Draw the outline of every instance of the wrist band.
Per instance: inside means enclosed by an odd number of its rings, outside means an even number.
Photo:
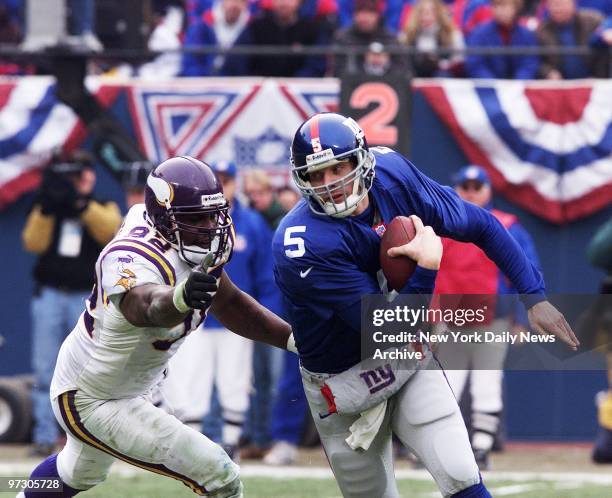
[[[293,334],[292,332],[288,339],[286,347],[287,351],[294,352],[292,353],[298,354],[298,352]]]
[[[184,288],[187,280],[184,280],[176,286],[174,290],[173,297],[173,303],[175,307],[179,312],[184,313],[189,312],[192,308],[186,304],[184,296]]]

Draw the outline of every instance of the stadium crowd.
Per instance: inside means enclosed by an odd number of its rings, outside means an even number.
[[[612,0],[254,0],[155,0],[150,3],[152,15],[147,16],[148,49],[166,53],[154,60],[138,66],[107,59],[91,66],[94,72],[110,72],[154,78],[181,76],[253,76],[308,77],[337,76],[347,71],[356,71],[379,75],[397,71],[421,77],[452,77],[530,79],[568,79],[609,76],[609,47],[612,43]],[[179,52],[180,48],[259,46],[263,45],[301,47],[362,47],[363,54],[356,57],[341,55],[270,55],[260,54],[223,56],[215,53]],[[104,37],[98,38],[95,31],[96,1],[88,0],[81,2],[69,2],[66,45],[73,47],[80,45],[95,51],[103,50]],[[2,0],[0,4],[0,41],[30,49],[34,46],[24,35],[28,29],[24,11],[24,0]],[[515,47],[572,48],[590,46],[591,50],[583,52],[545,53],[540,56],[530,53],[464,53],[466,47],[510,48]],[[1,74],[31,73],[36,70],[32,66],[5,61],[0,67]],[[409,56],[400,55],[396,49],[403,46],[414,49]]]

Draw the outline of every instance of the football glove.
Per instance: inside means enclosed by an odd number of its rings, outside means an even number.
[[[184,313],[192,309],[206,310],[211,305],[214,295],[217,290],[217,282],[215,277],[206,273],[215,256],[211,253],[206,256],[201,264],[192,271],[188,277],[175,287],[173,298],[174,305],[180,312]]]

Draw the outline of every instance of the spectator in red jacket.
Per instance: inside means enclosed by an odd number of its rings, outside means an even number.
[[[457,302],[456,295],[462,295],[460,307],[467,308],[480,307],[481,303],[486,303],[485,321],[481,324],[482,330],[493,331],[497,334],[506,331],[526,330],[527,316],[521,304],[510,295],[517,292],[492,261],[476,245],[443,238],[444,251],[436,281],[435,294],[451,296],[439,299]],[[472,445],[477,462],[482,470],[488,468],[488,455],[492,447],[499,425],[503,406],[502,393],[503,367],[508,344],[504,341],[474,344],[453,341],[446,345],[439,345],[440,360],[446,368],[446,375],[456,397],[460,399],[468,377],[470,377],[472,436]],[[539,268],[539,263],[532,239],[514,215],[493,208],[491,183],[487,174],[480,166],[471,165],[463,168],[453,177],[455,189],[461,198],[490,211],[508,231],[522,248],[532,263]],[[459,327],[448,323],[450,329],[468,335],[480,329],[473,326]],[[468,294],[476,295],[466,300]]]

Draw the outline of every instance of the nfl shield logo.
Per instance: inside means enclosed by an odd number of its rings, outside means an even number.
[[[378,236],[382,238],[386,230],[386,225],[382,222],[372,227]]]

